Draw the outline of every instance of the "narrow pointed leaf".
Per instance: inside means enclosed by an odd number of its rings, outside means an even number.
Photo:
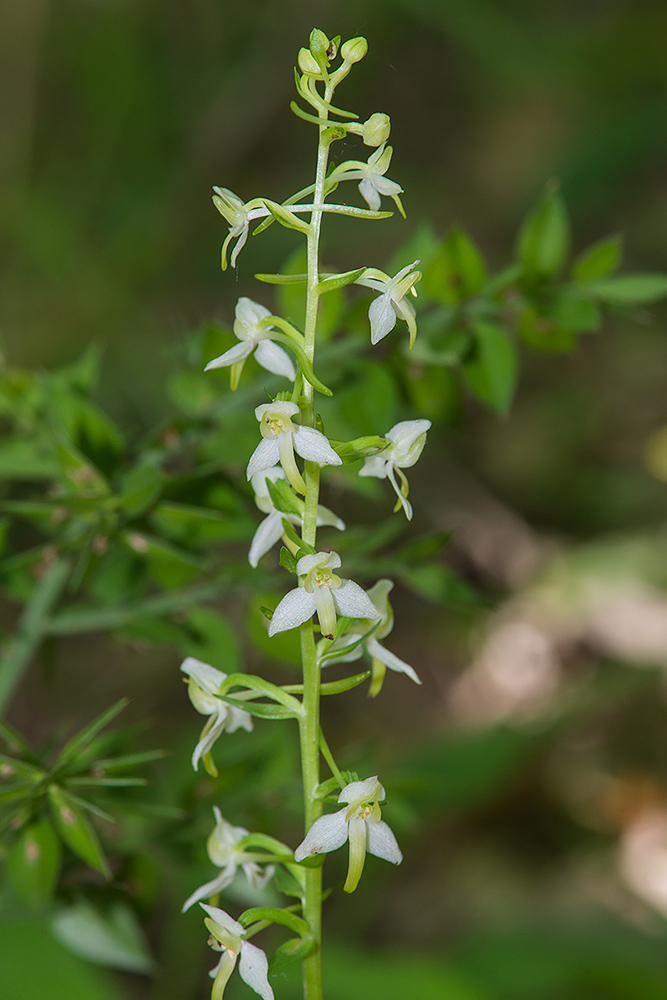
[[[108,879],[112,876],[95,830],[74,798],[55,785],[50,785],[48,792],[50,803],[56,826],[65,842],[76,855]]]

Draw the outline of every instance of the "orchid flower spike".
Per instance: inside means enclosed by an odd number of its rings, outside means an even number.
[[[322,634],[332,640],[336,631],[336,613],[353,618],[366,618],[377,620],[381,614],[364,590],[353,581],[342,579],[332,571],[341,566],[340,556],[334,552],[320,552],[300,558],[296,567],[298,576],[304,578],[302,583],[283,597],[273,613],[268,632],[270,636],[299,626],[312,617],[316,612]]]
[[[389,599],[389,595],[394,585],[392,581],[386,578],[378,581],[368,592],[368,596],[381,613],[381,622],[367,639],[363,636],[372,628],[373,622],[369,620],[351,626],[350,631],[344,633],[326,652],[323,665],[335,662],[350,662],[358,659],[365,653],[372,659],[372,677],[369,694],[373,698],[380,692],[387,668],[405,674],[417,684],[421,684],[420,678],[412,667],[381,644],[379,640],[389,635],[393,629],[394,617]],[[346,652],[350,645],[354,647]],[[341,650],[338,655],[337,648]]]
[[[420,260],[416,260],[401,270],[392,278],[377,269],[369,269],[365,272],[368,276],[357,279],[356,283],[376,290],[382,293],[371,303],[368,314],[371,326],[371,341],[374,345],[381,340],[394,328],[397,318],[403,318],[408,325],[410,336],[410,349],[414,344],[417,332],[415,309],[406,299],[407,294],[416,295],[415,284],[421,277],[421,272],[414,269]]]
[[[258,863],[248,858],[243,848],[238,845],[248,835],[248,831],[241,827],[235,827],[223,818],[218,807],[214,806],[215,826],[207,841],[207,852],[212,863],[221,869],[220,874],[214,879],[199,887],[185,902],[181,912],[187,911],[195,902],[210,898],[225,889],[232,883],[239,867],[243,870],[252,889],[261,890],[274,873],[274,865],[268,865],[263,871]]]
[[[402,506],[408,520],[412,519],[413,509],[408,499],[409,485],[402,469],[412,467],[420,457],[426,441],[426,434],[431,425],[431,421],[423,419],[399,422],[384,436],[390,445],[377,455],[365,459],[364,465],[359,471],[359,476],[370,476],[380,478],[389,478],[398,498],[395,511]],[[400,488],[396,480],[396,472],[401,480]]]
[[[287,514],[278,510],[272,502],[266,482],[287,478],[281,466],[275,466],[252,475],[251,484],[255,493],[255,501],[258,508],[268,516],[258,526],[252,540],[248,556],[249,564],[256,569],[261,557],[266,554],[281,537],[284,531],[283,520],[299,526],[302,522],[302,518],[295,514]],[[345,530],[345,523],[326,507],[318,503],[317,512],[317,526],[332,526],[340,530]]]
[[[241,297],[237,302],[233,330],[240,342],[220,356],[209,362],[205,367],[204,371],[230,366],[231,390],[237,388],[245,360],[254,352],[255,357],[259,364],[268,371],[283,376],[293,381],[297,375],[294,366],[288,354],[270,339],[275,328],[264,322],[272,315],[268,309],[246,297]]]
[[[214,777],[218,775],[210,754],[212,747],[222,732],[233,732],[240,728],[250,731],[254,728],[250,714],[239,708],[228,704],[216,696],[227,675],[208,664],[188,656],[183,662],[180,669],[189,677],[188,688],[188,695],[195,709],[201,714],[209,716],[192,756],[192,766],[196,772],[199,760],[203,758],[205,769]]]
[[[332,448],[324,434],[313,428],[293,423],[292,419],[299,411],[299,406],[295,403],[287,401],[276,401],[272,403],[259,405],[255,410],[256,417],[260,423],[260,432],[263,438],[251,457],[247,469],[247,476],[249,480],[257,473],[265,470],[280,462],[290,483],[297,492],[306,495],[306,486],[296,463],[294,450],[303,458],[323,465],[327,464],[338,465],[342,464],[342,460]]]
[[[402,854],[391,829],[381,818],[379,802],[386,798],[385,792],[376,775],[365,780],[348,783],[341,791],[337,801],[347,804],[338,812],[321,816],[311,826],[304,840],[295,851],[295,860],[299,862],[310,856],[335,850],[349,840],[350,848],[348,872],[344,888],[345,892],[352,892],[357,886],[363,870],[366,852],[399,865],[402,860]]]
[[[238,959],[241,978],[264,1000],[275,1000],[273,991],[268,981],[268,961],[264,952],[256,946],[245,940],[245,930],[242,925],[220,908],[201,903],[200,904],[208,916],[204,921],[210,933],[209,943],[214,950],[222,952],[219,962],[210,974],[214,981],[212,989],[211,1000],[222,1000],[225,988]]]

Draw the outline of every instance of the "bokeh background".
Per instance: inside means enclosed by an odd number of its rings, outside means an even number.
[[[328,902],[330,996],[476,1000],[656,1000],[667,995],[667,611],[665,310],[657,307],[612,317],[601,334],[582,339],[574,354],[524,354],[517,400],[508,418],[498,418],[467,398],[450,407],[412,482],[420,530],[454,531],[447,559],[484,599],[444,610],[397,589],[392,649],[416,666],[425,683],[418,689],[393,676],[377,705],[357,691],[327,723],[347,765],[365,761],[400,791],[385,814],[397,831],[407,860],[397,872],[371,862],[355,896]],[[164,382],[186,357],[189,333],[211,317],[230,322],[238,295],[253,294],[254,271],[272,271],[291,248],[290,234],[275,227],[244,250],[237,273],[219,271],[219,246],[227,228],[210,204],[211,185],[280,198],[308,183],[312,170],[313,132],[289,112],[296,52],[316,24],[332,35],[366,35],[370,52],[339,93],[365,117],[380,109],[392,117],[393,176],[404,186],[407,217],[359,228],[352,247],[344,223],[327,229],[326,256],[331,265],[386,264],[424,221],[442,236],[453,221],[463,224],[495,266],[507,264],[519,221],[555,177],[572,215],[575,249],[614,232],[624,232],[628,270],[664,270],[667,244],[667,7],[659,0],[565,0],[557,5],[523,0],[251,0],[243,4],[220,0],[7,0],[0,10],[0,335],[7,364],[48,369],[73,361],[92,340],[105,351],[98,403],[138,434],[171,412]],[[11,721],[41,738],[61,719],[80,724],[122,693],[134,696],[133,718],[154,717],[150,739],[172,751],[172,762],[155,779],[158,792],[201,803],[201,838],[210,830],[209,788],[192,785],[186,754],[198,727],[184,701],[173,654],[145,643],[128,648],[90,636],[36,666],[12,704]],[[39,927],[30,939],[4,915],[5,996],[65,996],[189,1000],[207,995],[201,927],[194,917],[176,918],[180,901],[211,869],[188,847],[186,871],[177,869],[178,835],[153,854],[151,907],[143,914],[159,969],[156,978],[107,974],[75,961]],[[265,739],[249,763],[246,783],[230,780],[223,810],[237,823],[253,794],[255,820],[282,806],[270,789],[290,764],[290,749]],[[52,992],[26,977],[37,942]],[[298,996],[288,973],[276,985],[277,996]],[[227,767],[238,774],[241,744],[231,741]],[[236,981],[231,998],[251,995]]]

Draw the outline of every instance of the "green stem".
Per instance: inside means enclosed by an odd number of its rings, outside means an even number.
[[[0,716],[4,715],[7,705],[43,639],[48,632],[49,616],[62,595],[71,569],[69,562],[57,557],[46,571],[34,588],[19,622],[16,635],[6,649],[0,660]]]
[[[320,705],[320,673],[317,657],[313,621],[301,626],[301,644],[303,675],[303,715],[299,721],[304,803],[304,815],[306,832],[321,814],[322,804],[317,795],[320,779],[319,771]],[[307,278],[304,332],[304,351],[311,365],[314,361],[319,297],[319,244],[328,154],[328,144],[322,140],[323,124],[320,129],[310,231],[307,237]],[[303,913],[315,942],[315,948],[303,961],[303,986],[305,1000],[323,1000],[321,955],[322,868],[305,868],[305,889]],[[302,537],[304,542],[316,548],[316,527],[319,496],[320,468],[316,463],[306,461],[304,473],[306,488]],[[314,426],[313,387],[304,379],[302,417],[304,424]],[[330,102],[333,91],[333,86],[326,86],[325,101]]]

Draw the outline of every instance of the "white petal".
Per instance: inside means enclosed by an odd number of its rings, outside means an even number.
[[[239,971],[242,979],[264,1000],[274,1000],[274,993],[268,981],[268,961],[266,955],[261,949],[247,941],[243,941],[240,952]]]
[[[246,297],[240,297],[235,308],[235,320],[233,329],[235,334],[239,339],[244,340],[249,339],[254,340],[258,334],[257,327],[261,321],[271,315],[270,311],[263,306]]]
[[[408,520],[411,520],[413,516],[413,509],[411,503],[404,495],[396,479],[394,469],[393,463],[389,462],[387,464],[387,475],[391,483],[399,501],[403,508],[406,516]]]
[[[313,595],[308,593],[304,587],[297,587],[284,596],[276,608],[269,625],[268,633],[270,637],[279,632],[297,627],[309,619],[315,612],[315,601]]]
[[[405,673],[417,684],[421,684],[421,681],[413,668],[379,643],[373,636],[366,644],[367,651],[370,655],[394,671]]]
[[[249,228],[248,224],[246,223],[241,230],[238,240],[231,254],[231,266],[235,268],[237,257],[247,240]]]
[[[381,820],[375,823],[371,822],[367,822],[367,851],[376,856],[389,861],[395,864],[400,864],[402,860],[402,854],[399,848],[395,837],[389,826],[385,822]]]
[[[381,199],[375,184],[375,178],[372,180],[366,177],[358,185],[360,193],[369,206],[371,210],[378,211],[381,206]]]
[[[256,890],[261,890],[273,876],[276,868],[272,865],[267,865],[264,871],[259,864],[252,862],[247,862],[241,865],[251,887]]]
[[[430,420],[424,419],[402,421],[396,424],[383,436],[395,446],[392,452],[392,459],[400,449],[401,454],[407,454],[414,443],[420,436],[428,431],[432,425]]]
[[[376,787],[378,790],[378,800],[383,801],[386,797],[384,788],[379,782],[377,776],[372,776],[368,778],[350,783],[344,787],[339,795],[338,800],[340,802],[350,803],[354,801],[369,801],[373,799],[375,795]]]
[[[235,345],[222,355],[208,363],[205,367],[204,371],[215,369],[232,365],[247,358],[253,350],[253,346],[251,342],[242,342]]]
[[[255,415],[258,421],[261,421],[266,412],[276,412],[291,417],[299,413],[299,406],[295,403],[288,401],[277,401],[267,404],[261,404],[255,408]]]
[[[202,903],[199,904],[206,912],[211,919],[229,933],[235,936],[242,937],[245,932],[244,928],[225,911],[218,907]]]
[[[260,558],[270,550],[283,534],[283,515],[277,511],[273,511],[259,525],[253,537],[248,555],[248,559],[251,566],[256,568]]]
[[[216,694],[227,675],[208,664],[193,657],[186,657],[180,667],[181,671],[193,679],[202,689],[210,694]]]
[[[375,619],[382,618],[381,614],[361,587],[353,581],[345,580],[338,589],[332,591],[337,609],[343,615],[350,618]]]
[[[231,733],[235,732],[237,729],[242,728],[248,731],[252,731],[253,727],[252,717],[249,713],[238,707],[228,705],[226,722],[224,731]]]
[[[337,552],[318,552],[316,553],[304,556],[299,560],[296,567],[298,575],[306,575],[316,567],[321,567],[331,569],[338,569],[341,565],[341,559]]]
[[[371,476],[379,478],[385,478],[387,474],[387,460],[379,455],[366,458],[362,467],[359,471],[359,476]]]
[[[342,460],[332,448],[325,435],[313,428],[299,426],[294,434],[294,446],[299,455],[305,459],[316,462],[321,465],[327,464],[342,465]]]
[[[332,814],[328,814],[320,817],[312,824],[304,840],[295,851],[295,861],[301,861],[310,856],[335,850],[342,846],[348,840],[348,824],[345,818],[347,810],[344,808]]]
[[[251,479],[256,473],[263,471],[275,465],[279,460],[279,455],[278,438],[272,439],[262,439],[251,457],[246,471],[247,479]]]
[[[394,328],[397,318],[390,295],[386,293],[377,298],[371,303],[368,314],[371,326],[371,340],[372,344],[376,344],[382,339]]]
[[[226,728],[227,714],[227,706],[222,702],[220,708],[216,716],[211,717],[212,722],[210,727],[201,738],[194,749],[191,760],[193,769],[197,770],[200,759],[209,752],[218,738]]]
[[[233,880],[237,867],[236,863],[230,862],[225,868],[216,878],[198,888],[184,903],[181,912],[186,912],[194,903],[211,897],[226,888]]]
[[[284,376],[294,382],[296,375],[294,366],[287,352],[270,340],[266,339],[259,342],[255,351],[255,358],[261,366],[270,372]]]
[[[375,175],[374,180],[374,184],[379,194],[383,195],[392,196],[398,194],[403,193],[402,187],[397,183],[383,176]]]
[[[333,526],[340,530],[345,530],[345,523],[329,509],[322,505],[318,505],[317,510],[317,526]]]

